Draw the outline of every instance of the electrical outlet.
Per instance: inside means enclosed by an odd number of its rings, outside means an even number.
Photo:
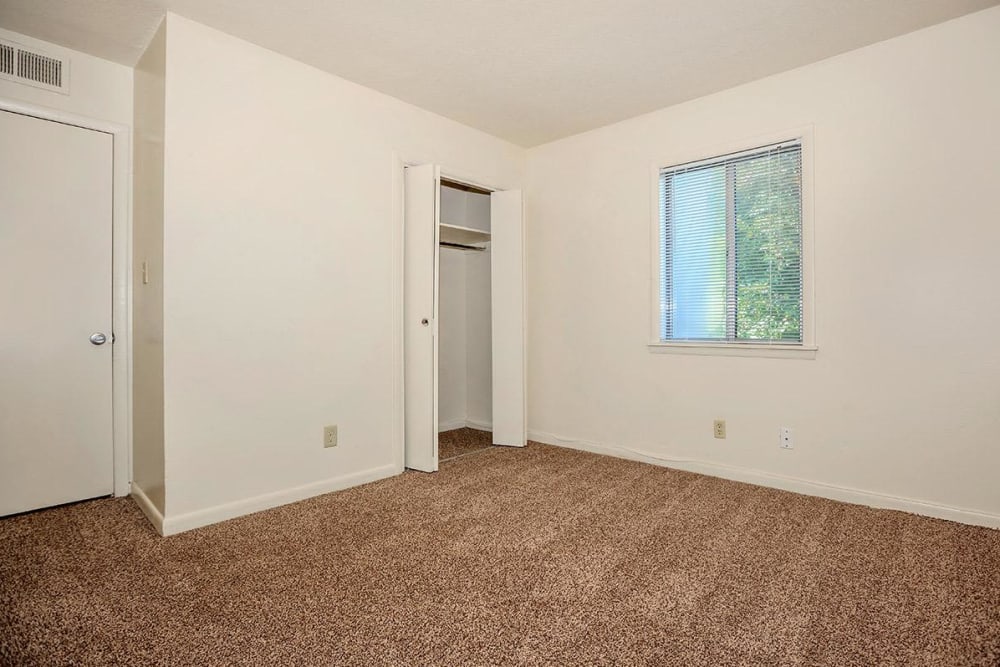
[[[713,421],[713,427],[714,437],[717,439],[726,439],[726,424],[725,420],[718,419]]]
[[[791,428],[785,427],[781,427],[779,430],[779,444],[782,449],[794,449],[793,433]]]
[[[324,448],[336,447],[338,444],[338,429],[337,425],[333,425],[324,427]]]

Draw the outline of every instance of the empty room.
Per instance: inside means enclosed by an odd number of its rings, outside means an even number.
[[[0,666],[113,665],[309,665],[1000,666],[1000,351],[989,347],[1000,324],[1000,123],[1000,2],[996,0],[287,0],[0,0]]]

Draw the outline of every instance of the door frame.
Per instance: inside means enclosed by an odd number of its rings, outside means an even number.
[[[130,493],[132,473],[132,367],[131,360],[132,338],[131,305],[132,229],[131,206],[131,128],[126,125],[92,118],[68,112],[0,97],[0,110],[104,133],[111,135],[113,143],[112,170],[112,330],[114,338],[112,350],[113,496],[124,496]]]
[[[432,163],[439,165],[441,178],[492,191],[522,188],[518,185],[507,186],[487,184],[485,180],[455,171],[433,158],[413,159],[394,150],[391,157],[392,165],[392,210],[391,243],[393,277],[392,282],[392,361],[393,365],[392,388],[392,435],[394,468],[397,475],[405,471],[405,417],[404,413],[405,397],[404,372],[404,292],[405,287],[403,234],[405,228],[404,213],[404,171],[406,167]],[[523,338],[525,342],[524,358],[527,359],[526,338],[526,320]],[[526,260],[522,243],[522,257]],[[528,374],[524,373],[525,384]],[[526,385],[523,392],[527,395]]]

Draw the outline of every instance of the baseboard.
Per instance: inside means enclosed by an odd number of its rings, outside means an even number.
[[[454,419],[442,422],[439,422],[438,427],[439,433],[442,432],[458,429],[466,426],[466,419]]]
[[[791,477],[755,470],[693,459],[670,458],[619,446],[577,440],[534,430],[528,432],[529,439],[542,443],[642,462],[742,482],[876,508],[898,510],[924,516],[991,528],[1000,528],[1000,516],[982,512],[821,482]]]
[[[398,466],[390,464],[352,474],[320,481],[186,513],[175,516],[169,516],[162,520],[161,535],[172,535],[291,503],[390,477],[399,474]]]
[[[466,420],[465,425],[467,427],[475,430],[486,431],[492,431],[492,423],[474,420]]]
[[[483,431],[492,431],[492,423],[473,420],[463,419],[457,419],[444,422],[439,422],[439,433],[462,428],[470,428]]]
[[[133,481],[131,484],[130,495],[143,513],[152,524],[155,529],[160,535],[164,535],[164,518],[162,514],[152,502],[140,486]]]

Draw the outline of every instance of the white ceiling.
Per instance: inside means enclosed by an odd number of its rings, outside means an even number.
[[[1000,0],[350,0],[0,0],[0,27],[128,65],[134,65],[166,9],[524,146],[535,145],[724,89],[997,4]]]

